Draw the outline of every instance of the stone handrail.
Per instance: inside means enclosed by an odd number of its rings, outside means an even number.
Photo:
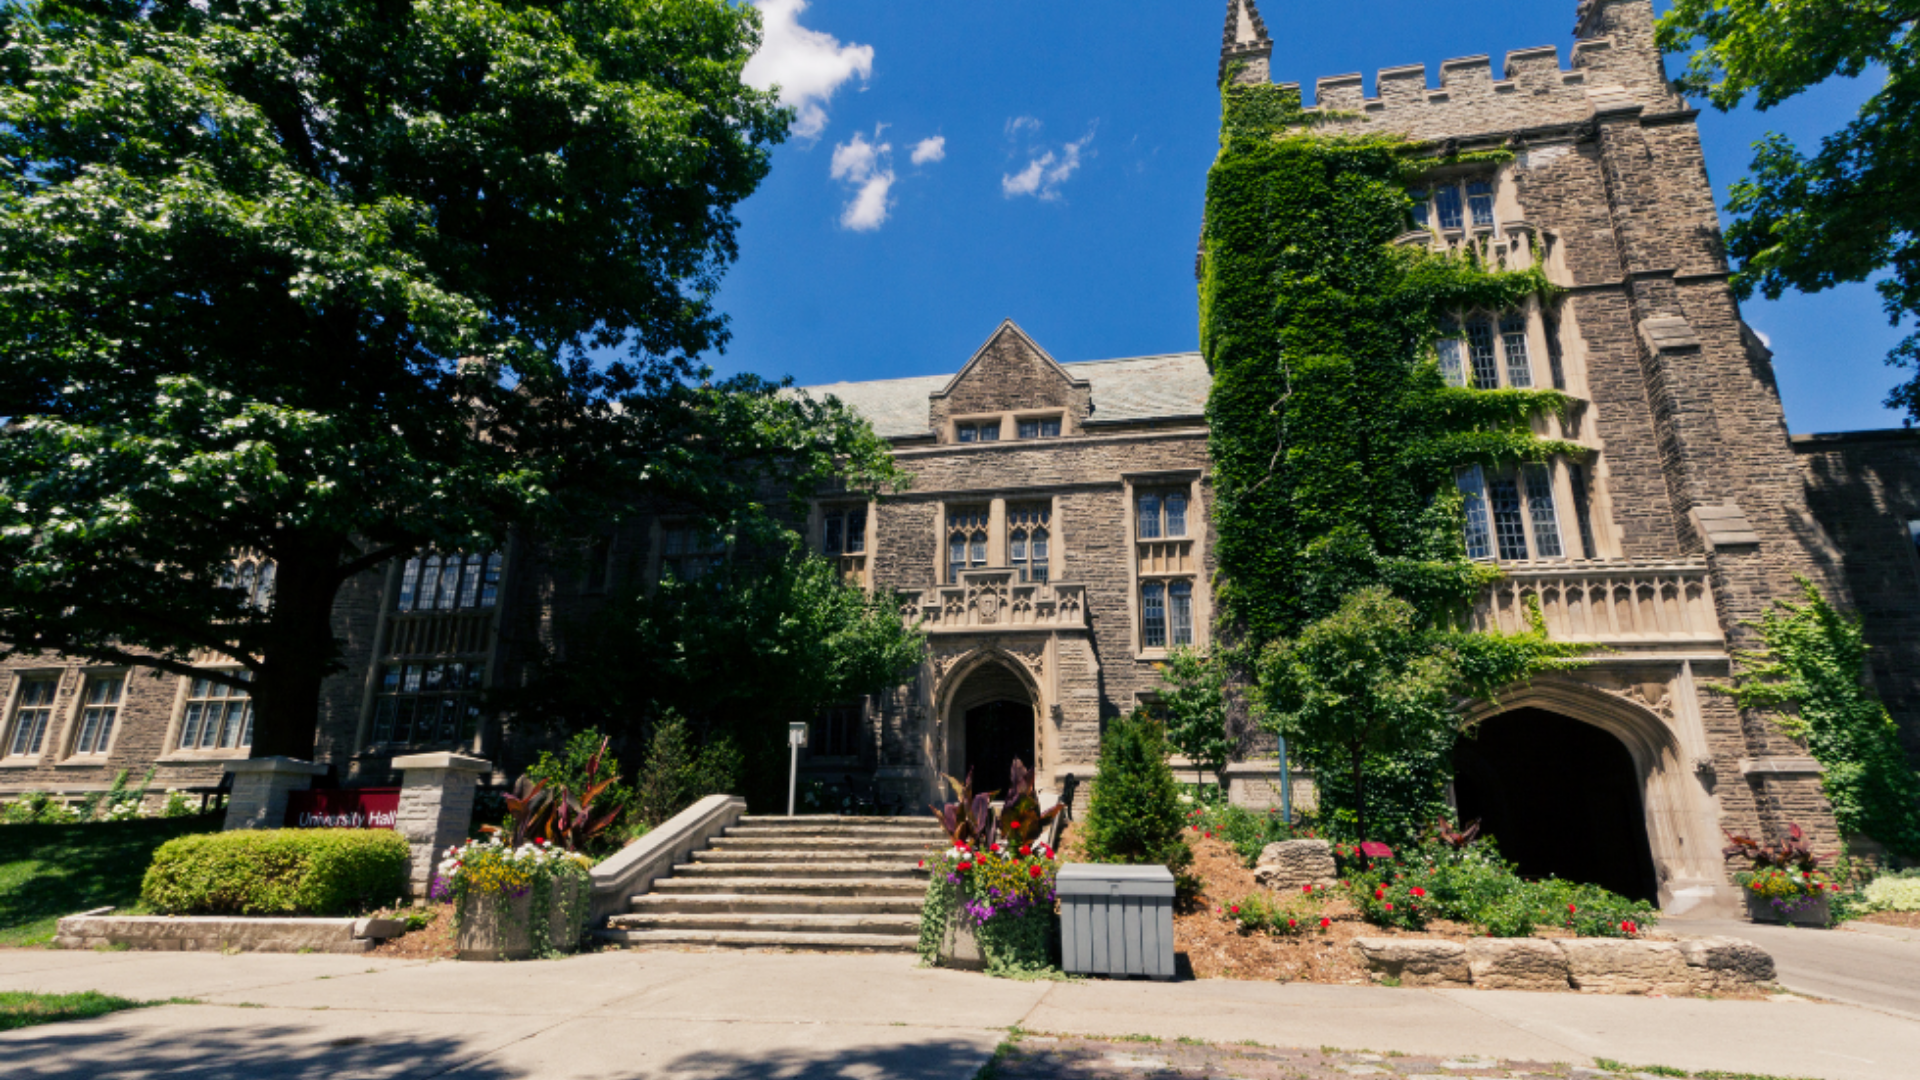
[[[1020,582],[1015,569],[961,571],[958,584],[903,594],[901,615],[910,624],[932,633],[981,630],[1087,628],[1086,587],[1081,584]]]
[[[1517,567],[1489,589],[1474,610],[1474,628],[1512,633],[1527,628],[1527,598],[1537,598],[1551,639],[1602,644],[1722,645],[1724,640],[1705,563],[1689,562],[1633,564],[1574,561],[1562,564]]]
[[[669,874],[675,865],[684,861],[692,852],[704,848],[712,838],[738,822],[746,812],[746,801],[739,796],[711,795],[701,799],[592,869],[590,925],[601,926],[609,916],[627,912],[631,896],[646,892],[656,880]]]

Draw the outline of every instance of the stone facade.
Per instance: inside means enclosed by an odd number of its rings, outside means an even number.
[[[1499,344],[1522,355],[1533,386],[1557,386],[1576,400],[1565,421],[1543,417],[1540,430],[1585,447],[1540,475],[1547,518],[1528,525],[1529,557],[1513,558],[1476,616],[1483,627],[1513,627],[1535,599],[1555,636],[1594,645],[1593,663],[1470,711],[1468,722],[1541,710],[1609,732],[1625,748],[1661,900],[1673,909],[1731,902],[1720,829],[1765,834],[1798,822],[1831,847],[1832,820],[1805,749],[1710,689],[1752,637],[1745,625],[1806,577],[1867,614],[1877,682],[1920,756],[1920,573],[1907,521],[1920,519],[1920,444],[1905,434],[1789,440],[1767,352],[1742,322],[1732,294],[1691,107],[1670,89],[1652,38],[1650,0],[1587,0],[1573,48],[1510,52],[1497,75],[1487,56],[1381,70],[1372,97],[1358,74],[1318,80],[1314,98],[1353,126],[1396,130],[1441,149],[1511,151],[1511,162],[1435,174],[1434,183],[1476,202],[1452,228],[1437,194],[1427,229],[1410,229],[1399,243],[1477,250],[1512,267],[1540,259],[1565,298],[1498,317]],[[1029,753],[1044,789],[1091,777],[1104,724],[1153,700],[1168,644],[1206,645],[1212,617],[1205,361],[1196,354],[1062,364],[1009,321],[951,374],[812,387],[868,417],[915,482],[872,506],[823,492],[806,526],[812,541],[867,587],[903,593],[903,616],[925,627],[929,654],[911,680],[842,710],[842,738],[818,740],[805,767],[812,776],[868,778],[912,807],[943,795],[941,777]],[[397,564],[362,576],[343,591],[335,619],[345,667],[325,688],[317,756],[338,783],[391,784],[395,755],[448,750],[490,760],[501,783],[530,755],[496,717],[477,724],[385,712],[415,670],[499,685],[517,680],[525,641],[549,641],[614,587],[658,579],[676,522],[644,515],[573,553],[509,548],[489,574],[485,605],[405,612],[411,570]],[[135,674],[105,754],[71,754],[87,671],[60,659],[0,664],[8,727],[0,741],[0,792],[103,790],[117,770],[156,767],[155,789],[212,784],[243,748],[181,750],[187,681]],[[1230,0],[1220,69],[1246,81],[1269,79],[1271,42],[1253,0]],[[53,678],[52,723],[39,753],[9,754],[23,685]],[[1537,546],[1540,522],[1558,515],[1556,551]],[[1274,789],[1272,768],[1240,787]]]

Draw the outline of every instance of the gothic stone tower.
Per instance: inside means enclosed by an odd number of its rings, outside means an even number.
[[[1444,150],[1510,150],[1510,163],[1439,171],[1416,197],[1415,228],[1398,242],[1459,250],[1470,245],[1507,266],[1540,258],[1566,297],[1546,310],[1461,313],[1440,345],[1442,365],[1467,385],[1555,385],[1579,401],[1565,422],[1542,418],[1540,430],[1579,442],[1587,453],[1505,481],[1475,472],[1468,494],[1486,500],[1495,526],[1484,550],[1510,570],[1479,613],[1485,625],[1516,626],[1527,596],[1538,597],[1554,635],[1596,645],[1591,664],[1576,675],[1541,680],[1473,713],[1483,735],[1463,741],[1458,763],[1461,810],[1522,833],[1529,814],[1564,822],[1597,813],[1620,821],[1618,802],[1636,795],[1659,897],[1671,912],[1730,903],[1720,828],[1762,835],[1798,822],[1831,848],[1836,839],[1815,762],[1764,717],[1744,714],[1709,685],[1729,675],[1731,651],[1754,644],[1746,626],[1805,576],[1844,601],[1835,555],[1810,510],[1765,348],[1743,322],[1733,294],[1696,126],[1697,112],[1670,87],[1654,40],[1652,0],[1582,0],[1566,65],[1552,46],[1510,52],[1497,75],[1488,55],[1442,61],[1435,81],[1421,64],[1380,69],[1370,96],[1360,73],[1318,78],[1313,106],[1355,126],[1389,129]],[[1229,0],[1221,74],[1265,83],[1273,44],[1253,0]],[[1612,758],[1631,771],[1632,792],[1583,785]]]

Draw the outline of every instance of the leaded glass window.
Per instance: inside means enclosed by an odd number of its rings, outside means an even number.
[[[1176,646],[1191,645],[1193,641],[1192,596],[1192,582],[1179,579],[1168,584],[1168,616],[1170,644]]]
[[[1465,538],[1468,558],[1483,560],[1518,561],[1565,558],[1566,552],[1558,518],[1552,466],[1533,463],[1512,471],[1486,472],[1478,467],[1460,469],[1455,478],[1464,500]]]
[[[377,744],[469,743],[477,729],[480,715],[479,694],[484,681],[485,663],[480,661],[391,663],[382,666],[376,693],[372,741]]]
[[[253,732],[253,709],[249,691],[202,677],[193,679],[190,686],[178,745],[183,751],[249,748]]]
[[[1000,441],[1000,421],[989,421],[960,423],[956,425],[956,439],[962,443],[989,442]]]
[[[1051,438],[1061,436],[1061,420],[1057,417],[1022,419],[1017,422],[1018,439]]]
[[[1468,558],[1475,560],[1486,560],[1492,558],[1491,537],[1483,472],[1478,466],[1459,471],[1456,482],[1464,497],[1465,535]]]
[[[1434,190],[1434,203],[1435,213],[1440,229],[1460,229],[1463,225],[1462,201],[1459,187],[1448,185]]]
[[[1167,646],[1166,583],[1159,581],[1148,581],[1141,585],[1142,609],[1142,647],[1150,649],[1161,649]]]
[[[1528,511],[1532,528],[1533,549],[1537,558],[1562,558],[1564,553],[1557,517],[1551,477],[1546,465],[1528,465],[1522,471],[1525,480]]]
[[[96,755],[107,753],[116,724],[125,686],[125,675],[87,676],[79,729],[73,752],[76,755]]]
[[[41,753],[46,733],[51,720],[58,682],[55,678],[30,678],[21,680],[15,701],[7,753],[11,757],[36,756]]]
[[[947,579],[949,584],[958,583],[960,571],[984,568],[987,564],[989,514],[985,508],[964,508],[950,511],[948,515],[948,556]]]
[[[1500,324],[1508,387],[1522,389],[1533,387],[1527,339],[1527,322],[1525,316],[1519,313],[1509,313],[1502,317]]]
[[[1467,186],[1468,201],[1472,224],[1477,228],[1490,228],[1494,226],[1494,187],[1491,181],[1482,180],[1470,182]]]
[[[497,603],[499,578],[504,559],[498,552],[488,553],[430,553],[410,558],[402,568],[397,610],[401,612],[447,611],[492,608]]]
[[[1497,389],[1500,385],[1499,365],[1495,355],[1493,327],[1489,319],[1475,316],[1467,321],[1466,326],[1472,364],[1474,389]]]
[[[1031,504],[1027,505],[1009,505],[1007,512],[1009,562],[1020,572],[1020,579],[1024,582],[1042,583],[1049,580],[1050,534],[1050,504]]]

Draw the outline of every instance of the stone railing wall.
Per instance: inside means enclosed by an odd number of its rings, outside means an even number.
[[[1613,645],[1648,644],[1722,646],[1724,640],[1705,563],[1689,562],[1649,564],[1595,563],[1576,561],[1560,565],[1515,568],[1493,586],[1474,609],[1474,628],[1512,633],[1526,629],[1528,598],[1537,599],[1550,636],[1556,640]]]
[[[1038,629],[1086,629],[1086,586],[1075,583],[1022,583],[1014,570],[962,571],[959,584],[905,594],[901,610],[903,618],[929,632]]]

